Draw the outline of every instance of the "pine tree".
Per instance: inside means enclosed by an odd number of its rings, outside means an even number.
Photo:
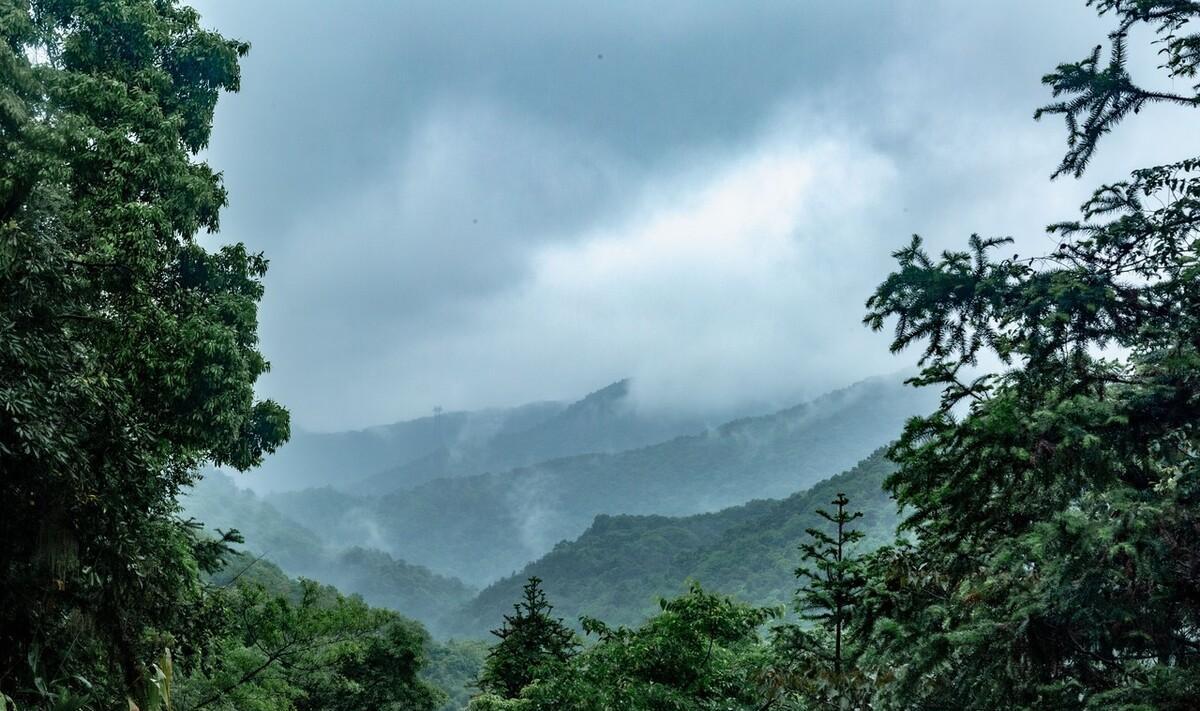
[[[502,627],[491,632],[500,640],[489,652],[478,683],[481,690],[511,699],[518,697],[523,689],[535,680],[567,663],[575,653],[579,646],[575,633],[559,619],[550,616],[552,609],[541,586],[541,578],[530,577],[523,589],[523,599],[514,605],[513,615],[505,615]]]
[[[844,641],[847,628],[852,618],[854,605],[864,585],[860,561],[849,554],[849,548],[864,537],[861,531],[848,528],[849,524],[863,516],[861,511],[849,512],[845,509],[850,500],[840,491],[831,503],[837,507],[834,515],[821,508],[815,512],[834,526],[834,536],[812,527],[806,530],[812,541],[799,544],[804,564],[796,570],[796,576],[807,582],[798,590],[798,607],[803,619],[818,623],[833,635],[833,648],[827,657],[835,678],[841,678],[847,658]]]
[[[1068,150],[1053,176],[1070,174],[1077,178],[1082,176],[1102,136],[1112,131],[1118,123],[1151,104],[1160,103],[1185,107],[1200,107],[1200,83],[1193,84],[1191,93],[1148,89],[1135,83],[1128,70],[1128,35],[1139,24],[1150,25],[1158,37],[1159,55],[1165,59],[1163,65],[1172,79],[1196,79],[1200,66],[1200,34],[1188,34],[1189,23],[1200,17],[1200,4],[1190,0],[1088,0],[1088,5],[1096,7],[1101,15],[1112,14],[1118,18],[1117,27],[1109,34],[1110,50],[1106,64],[1102,59],[1103,46],[1097,45],[1086,58],[1078,62],[1060,64],[1055,71],[1043,77],[1043,82],[1051,87],[1054,97],[1070,97],[1037,109],[1035,119],[1047,114],[1063,115],[1068,131]]]
[[[802,584],[796,595],[796,606],[801,618],[815,624],[810,627],[784,626],[777,629],[775,647],[787,670],[778,672],[804,707],[857,709],[866,708],[866,693],[856,664],[860,649],[859,645],[852,644],[851,629],[866,581],[861,560],[852,549],[865,535],[850,525],[863,516],[862,511],[848,511],[849,499],[840,491],[831,503],[836,508],[834,514],[819,508],[815,513],[832,525],[831,533],[812,527],[806,530],[810,540],[799,545],[803,564],[794,572]]]
[[[1062,708],[1194,708],[1200,690],[1200,466],[1200,159],[1190,159],[1133,171],[1130,180],[1103,186],[1082,206],[1083,218],[1050,226],[1055,243],[1049,253],[1031,258],[994,256],[1012,240],[971,236],[968,249],[931,257],[918,238],[896,253],[898,266],[869,299],[866,322],[877,330],[894,323],[893,351],[921,344],[923,370],[913,383],[941,387],[944,401],[935,413],[911,421],[888,455],[901,467],[886,483],[906,512],[911,541],[881,550],[868,561],[871,580],[861,623],[871,638],[874,661],[897,672],[885,703],[904,708],[1023,709]],[[1039,111],[1066,117],[1069,148],[1056,174],[1082,174],[1101,137],[1150,102],[1200,107],[1200,97],[1145,90],[1131,79],[1126,64],[1126,39],[1137,24],[1154,28],[1168,79],[1193,81],[1200,70],[1200,35],[1186,33],[1200,17],[1200,3],[1183,0],[1098,0],[1088,3],[1117,21],[1109,64],[1101,69],[1099,49],[1083,62],[1062,65],[1044,80],[1062,100]],[[1004,371],[966,376],[988,356],[1004,363]]]

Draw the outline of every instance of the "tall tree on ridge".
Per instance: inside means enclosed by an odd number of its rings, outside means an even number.
[[[798,697],[805,708],[867,709],[870,693],[856,664],[861,651],[859,640],[851,640],[857,609],[865,591],[866,579],[862,559],[855,555],[853,548],[865,535],[850,526],[863,516],[862,511],[848,511],[849,499],[840,491],[832,502],[835,512],[818,509],[816,513],[832,525],[832,533],[815,528],[806,529],[811,540],[800,544],[803,563],[794,573],[803,583],[797,592],[796,607],[802,619],[816,624],[812,628],[786,624],[776,628],[774,648],[780,660],[776,675],[789,692]]]

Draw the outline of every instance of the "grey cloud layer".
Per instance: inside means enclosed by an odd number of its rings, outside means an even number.
[[[207,23],[252,43],[241,94],[223,99],[209,159],[225,174],[232,195],[221,234],[267,252],[273,263],[262,313],[264,346],[275,367],[262,388],[291,406],[300,425],[324,429],[363,425],[427,412],[432,406],[470,407],[572,395],[633,374],[646,405],[703,407],[814,390],[906,364],[886,356],[886,341],[858,326],[862,301],[888,268],[887,253],[915,231],[939,245],[959,244],[970,231],[1019,234],[1025,247],[1037,244],[1043,223],[1069,215],[1092,182],[1154,159],[1148,137],[1170,130],[1195,145],[1168,113],[1112,140],[1086,183],[1045,183],[1062,145],[1062,127],[1030,121],[1031,110],[1045,98],[1037,79],[1057,62],[1080,57],[1105,29],[1080,2],[681,2],[566,3],[310,2],[208,0],[199,4]]]

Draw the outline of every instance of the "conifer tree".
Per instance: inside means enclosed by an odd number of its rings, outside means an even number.
[[[505,615],[502,627],[491,632],[500,640],[489,653],[478,683],[481,690],[511,699],[518,697],[523,689],[535,680],[566,664],[575,653],[579,646],[575,633],[560,620],[551,616],[552,609],[541,586],[541,579],[535,576],[530,578],[524,587],[522,600],[514,604],[513,615]]]
[[[851,627],[866,584],[862,561],[853,551],[854,544],[862,540],[864,534],[850,525],[863,516],[862,511],[848,511],[849,499],[840,491],[831,503],[836,508],[833,513],[819,508],[816,514],[831,524],[831,533],[812,527],[806,530],[810,540],[799,545],[803,563],[794,573],[803,582],[797,592],[796,607],[802,619],[815,624],[811,628],[788,625],[777,628],[775,648],[787,673],[780,674],[804,708],[832,708],[859,709],[867,707],[861,676],[855,666],[859,655],[859,645],[852,644]]]
[[[844,646],[846,631],[852,617],[855,602],[864,584],[860,562],[850,554],[849,548],[864,537],[863,532],[847,527],[854,521],[864,516],[861,511],[848,512],[846,508],[850,501],[844,494],[840,492],[831,503],[837,508],[834,515],[823,509],[816,509],[818,515],[833,524],[834,532],[832,536],[818,529],[810,528],[806,530],[812,541],[799,544],[804,564],[796,570],[797,577],[807,582],[798,590],[798,606],[803,619],[815,622],[829,631],[833,637],[833,649],[826,655],[836,679],[841,677],[847,656]]]
[[[918,238],[896,253],[898,266],[869,299],[866,323],[877,330],[894,324],[893,351],[920,344],[923,370],[913,383],[942,388],[942,407],[910,422],[888,455],[901,466],[887,484],[907,512],[911,542],[882,549],[869,560],[871,581],[862,622],[878,661],[897,672],[883,703],[905,708],[1194,708],[1200,690],[1200,481],[1200,158],[1184,158],[1176,163],[1134,170],[1128,180],[1103,186],[1084,204],[1082,219],[1052,225],[1053,248],[1032,258],[994,256],[1012,240],[971,236],[968,249],[930,256]],[[1102,67],[1099,49],[1082,62],[1061,65],[1044,79],[1059,100],[1037,113],[1064,115],[1068,129],[1067,152],[1056,174],[1082,175],[1102,136],[1152,102],[1200,108],[1200,93],[1166,93],[1142,88],[1127,71],[1127,39],[1138,24],[1155,31],[1167,78],[1193,83],[1200,69],[1200,35],[1187,33],[1200,17],[1200,3],[1183,0],[1094,0],[1088,3],[1116,21],[1109,61]],[[1002,371],[969,374],[986,357],[1003,362]]]

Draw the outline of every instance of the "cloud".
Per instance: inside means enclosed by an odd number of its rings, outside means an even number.
[[[817,381],[844,378],[853,360],[857,370],[888,367],[878,355],[858,352],[865,338],[854,330],[863,298],[863,261],[845,258],[871,242],[870,209],[884,204],[899,175],[890,159],[843,138],[813,137],[802,130],[766,136],[749,153],[647,188],[639,207],[618,224],[543,249],[535,256],[535,276],[486,320],[551,334],[539,356],[546,367],[569,362],[595,382],[616,364],[634,377],[634,391],[645,406],[711,409],[740,401],[768,399],[782,391],[820,387]]]
[[[1047,98],[1038,78],[1058,62],[1080,58],[1108,29],[1083,2],[962,3],[955,0],[834,3],[770,1],[754,6],[682,0],[571,5],[533,0],[509,3],[357,2],[340,5],[276,0],[236,3],[201,1],[206,22],[253,42],[241,94],[221,100],[210,158],[225,174],[231,197],[221,236],[264,251],[272,261],[261,318],[264,349],[275,366],[261,390],[290,406],[299,425],[323,430],[362,426],[426,413],[433,407],[470,408],[575,396],[630,375],[643,407],[723,408],[748,400],[778,403],[909,363],[887,355],[887,338],[860,326],[863,300],[890,269],[889,253],[919,231],[934,249],[960,247],[971,232],[1014,235],[1022,252],[1042,249],[1044,224],[1070,216],[1095,183],[1200,146],[1174,112],[1151,111],[1107,140],[1087,180],[1046,182],[1062,151],[1063,127],[1031,121],[1032,109]]]
[[[565,236],[533,242],[526,256],[529,272],[518,284],[468,301],[455,323],[426,331],[420,340],[391,339],[371,368],[377,374],[392,373],[392,385],[416,401],[463,403],[482,396],[485,402],[504,403],[583,391],[630,374],[640,403],[649,408],[717,409],[751,401],[769,401],[801,391],[817,392],[861,375],[900,367],[887,355],[886,342],[858,327],[864,298],[886,262],[887,250],[876,249],[879,213],[891,213],[901,175],[894,161],[854,136],[822,133],[819,123],[789,114],[770,124],[756,140],[725,155],[702,154],[684,162],[673,175],[648,178],[614,213]],[[540,380],[496,377],[508,373],[540,373]]]

